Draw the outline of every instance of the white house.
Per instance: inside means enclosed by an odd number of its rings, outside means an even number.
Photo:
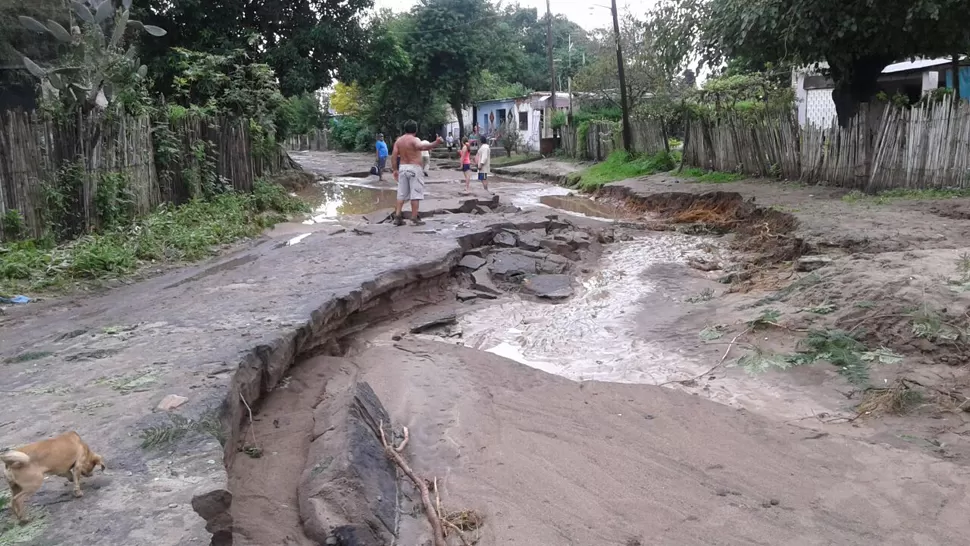
[[[496,99],[476,103],[473,108],[473,119],[481,134],[488,138],[496,134],[504,123],[514,123],[520,135],[520,148],[532,152],[540,151],[542,139],[552,138],[551,115],[551,92],[535,92],[525,96]],[[569,93],[556,92],[556,111],[569,112],[571,98]]]
[[[926,59],[890,64],[883,71],[878,81],[880,89],[890,95],[900,93],[908,96],[911,102],[916,102],[924,94],[942,87],[950,87],[951,78],[949,74],[950,59]],[[837,116],[835,106],[831,94],[834,87],[832,80],[816,70],[808,68],[801,68],[792,70],[792,85],[795,91],[799,124],[803,126],[810,124],[821,127],[829,127]],[[819,70],[827,67],[826,63],[820,63]]]

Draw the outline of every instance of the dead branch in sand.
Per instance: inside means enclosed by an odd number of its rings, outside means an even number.
[[[252,446],[244,448],[244,452],[253,458],[258,458],[262,456],[262,450],[258,445],[255,433],[255,429],[252,409],[242,394],[240,393],[240,398],[248,412],[250,431],[252,436],[253,444]]]
[[[431,500],[429,490],[425,481],[417,477],[401,454],[409,438],[408,427],[403,427],[405,437],[400,446],[396,447],[388,443],[383,427],[383,421],[379,424],[381,440],[386,455],[398,466],[420,491],[423,505],[433,533],[433,546],[448,546],[445,538],[441,520]]]
[[[685,385],[698,380],[720,368],[724,363],[727,357],[739,338],[751,331],[751,328],[748,328],[738,334],[732,339],[724,353],[716,365],[705,372],[692,378],[684,380],[672,380],[660,384],[657,386],[665,386],[671,384],[678,383]]]

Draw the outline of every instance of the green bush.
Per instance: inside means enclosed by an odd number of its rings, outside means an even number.
[[[676,165],[676,158],[671,154],[662,152],[649,156],[634,156],[625,151],[620,150],[612,152],[606,160],[590,167],[581,173],[577,186],[584,191],[595,191],[610,182],[638,177],[672,170]]]
[[[0,294],[56,287],[72,282],[113,277],[133,273],[142,263],[195,261],[213,255],[220,246],[260,234],[265,229],[293,214],[306,211],[306,204],[289,194],[280,186],[257,180],[252,194],[242,194],[231,191],[206,199],[195,199],[181,206],[163,205],[146,217],[60,245],[54,245],[50,239],[19,241],[6,245],[0,265]]]

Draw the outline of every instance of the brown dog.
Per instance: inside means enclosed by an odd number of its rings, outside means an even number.
[[[24,505],[25,501],[42,487],[45,475],[57,475],[67,479],[74,484],[74,497],[81,497],[80,476],[90,477],[95,467],[99,465],[104,472],[105,465],[102,457],[93,451],[84,443],[76,432],[71,431],[50,439],[40,441],[3,453],[0,457],[5,465],[5,476],[12,492],[12,510],[21,523],[28,522]]]

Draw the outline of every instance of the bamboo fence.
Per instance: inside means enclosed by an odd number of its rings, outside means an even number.
[[[691,120],[684,152],[684,164],[711,170],[737,172],[753,176],[780,178],[855,189],[871,193],[893,189],[970,188],[970,103],[961,100],[956,106],[948,98],[941,101],[921,103],[910,107],[886,106],[863,110],[845,127],[839,127],[834,121],[832,127],[799,126],[792,111],[740,115],[728,114],[709,120]]]
[[[252,191],[256,177],[275,173],[295,166],[283,149],[271,141],[272,148],[256,157],[248,123],[241,119],[217,119],[187,118],[167,125],[177,142],[173,149],[166,150],[164,166],[154,148],[153,133],[161,129],[147,117],[109,116],[77,113],[76,118],[55,122],[34,112],[0,111],[0,220],[9,219],[8,212],[17,211],[22,218],[26,236],[39,237],[46,233],[50,194],[47,190],[67,167],[77,169],[81,174],[77,187],[69,187],[65,196],[69,234],[78,234],[98,228],[100,220],[96,200],[104,175],[123,175],[128,184],[126,190],[135,214],[145,215],[164,202],[179,204],[200,194],[200,168],[213,168],[221,183],[241,192]],[[5,221],[0,221],[0,241],[12,234],[4,234]]]

